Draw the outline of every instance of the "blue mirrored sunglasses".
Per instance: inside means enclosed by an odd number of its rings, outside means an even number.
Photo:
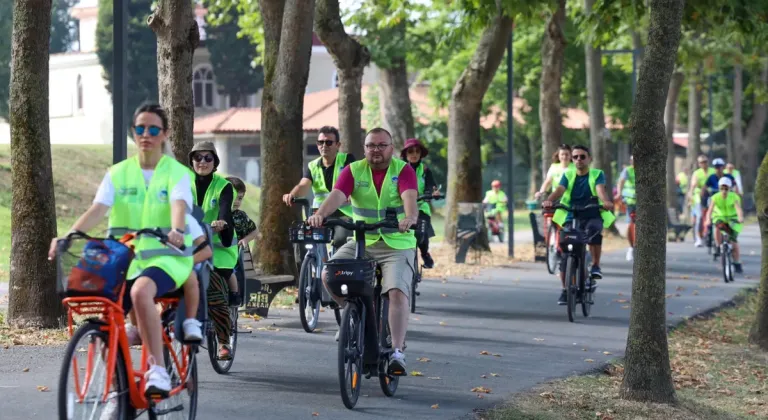
[[[142,136],[148,129],[148,134],[151,136],[158,136],[162,130],[160,127],[156,126],[151,126],[147,127],[143,125],[139,125],[134,128],[135,132],[138,136]]]

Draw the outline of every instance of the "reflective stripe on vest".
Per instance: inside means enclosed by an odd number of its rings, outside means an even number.
[[[426,182],[425,175],[425,165],[421,161],[416,169],[416,173],[418,185],[418,196],[425,194],[425,186]],[[418,204],[420,211],[424,212],[427,216],[431,216],[431,210],[430,206],[428,202],[422,202]]]
[[[222,191],[230,184],[225,178],[213,172],[211,182],[206,191],[202,205],[204,215],[203,222],[209,224],[218,219],[219,211],[219,202]],[[238,242],[236,234],[233,232],[232,244],[227,247],[222,244],[220,233],[214,233],[212,244],[214,265],[216,268],[227,269],[232,269],[236,266],[239,256]],[[194,201],[198,202],[196,196]]]
[[[309,163],[310,172],[312,176],[313,201],[312,208],[319,208],[326,199],[332,190],[333,184],[329,189],[325,182],[322,163],[322,156]],[[335,159],[332,181],[334,186],[340,173],[343,168],[348,156],[348,153],[338,152]],[[345,204],[338,209],[347,216],[352,217],[351,204]]]
[[[568,187],[561,198],[560,203],[566,206],[570,206],[571,196],[577,174],[576,170],[569,170],[564,173],[568,180]],[[604,204],[598,197],[596,189],[596,181],[603,171],[598,169],[590,169],[588,180],[592,196],[597,198],[600,205]],[[611,212],[601,209],[600,214],[603,221],[604,228],[607,228],[611,226],[615,220],[615,215]],[[562,209],[557,209],[552,220],[554,222],[562,227],[566,221],[568,212]]]
[[[386,217],[386,212],[389,207],[397,212],[397,219],[402,221],[405,217],[404,207],[398,188],[397,181],[399,174],[407,163],[399,159],[392,159],[382,184],[380,195],[376,190],[371,169],[366,160],[362,160],[352,163],[350,167],[354,180],[354,189],[351,196],[351,202],[353,210],[353,220],[358,221],[363,221],[367,223],[374,223]],[[416,247],[416,240],[413,231],[402,233],[392,228],[371,232],[366,232],[366,246],[371,246],[381,238],[388,246],[394,249],[412,249]]]
[[[171,213],[170,192],[183,177],[190,174],[189,169],[172,158],[164,155],[157,164],[148,186],[145,183],[144,176],[137,157],[131,158],[112,166],[109,171],[115,191],[115,199],[109,217],[110,230],[116,233],[122,229],[134,231],[146,228],[160,228],[166,232],[171,230]],[[154,237],[142,236],[134,241],[136,256],[131,264],[127,278],[131,279],[137,277],[145,268],[156,267],[161,269],[173,279],[177,287],[181,287],[187,279],[192,270],[193,260],[192,255],[180,256],[167,248]],[[193,250],[193,238],[189,235],[185,235],[184,241],[187,249]]]

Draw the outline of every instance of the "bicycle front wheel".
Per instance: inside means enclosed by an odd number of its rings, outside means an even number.
[[[58,419],[65,420],[104,418],[123,420],[133,419],[134,411],[128,400],[129,392],[126,365],[122,352],[117,347],[116,363],[114,372],[107,372],[108,343],[109,334],[101,330],[102,324],[89,321],[77,329],[67,345],[60,373],[58,388]],[[107,390],[107,400],[103,401],[104,391]]]
[[[350,301],[344,307],[340,329],[338,345],[338,375],[342,401],[348,409],[354,408],[359,398],[363,371],[364,329],[361,306],[356,302]]]
[[[319,299],[314,301],[312,291],[314,280],[314,274],[316,271],[316,261],[314,257],[307,255],[302,263],[299,279],[299,286],[298,291],[300,320],[303,328],[307,333],[313,332],[317,325],[319,317],[321,303]]]
[[[731,258],[729,246],[725,245],[721,245],[721,260],[722,270],[725,282],[728,283],[732,281],[732,271]]]
[[[165,365],[171,379],[172,395],[156,404],[150,418],[154,416],[164,420],[195,420],[198,401],[198,379],[196,359],[197,349],[193,346],[184,345],[171,337],[171,346],[165,345],[163,351]],[[178,388],[179,392],[175,392]]]
[[[578,288],[576,260],[573,256],[569,256],[566,265],[566,275],[565,280],[567,291],[567,312],[569,322],[574,322],[574,318],[575,306]]]
[[[207,337],[207,344],[210,362],[214,370],[219,374],[225,374],[229,372],[234,362],[237,345],[237,324],[239,313],[236,307],[229,307],[230,330],[229,343],[221,343],[213,325],[214,320],[210,319]],[[219,344],[229,344],[230,348],[230,359],[220,359],[218,354]]]

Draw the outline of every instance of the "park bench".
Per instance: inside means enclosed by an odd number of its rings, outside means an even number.
[[[458,203],[458,210],[455,243],[455,263],[462,264],[466,262],[466,257],[469,250],[476,243],[479,236],[483,231],[483,221],[484,213],[482,203]],[[476,261],[479,260],[479,251],[477,249],[474,257]]]
[[[239,270],[238,276],[242,276],[243,280],[240,284],[244,284],[244,311],[250,315],[255,314],[262,317],[267,317],[271,303],[276,295],[284,288],[296,285],[296,280],[294,276],[290,275],[265,275],[261,271],[254,263],[253,258],[249,249],[242,249],[242,270]]]
[[[692,229],[691,225],[684,224],[680,221],[676,208],[667,208],[667,212],[668,228],[667,232],[668,234],[668,239],[670,242],[674,242],[678,241],[683,242],[686,235],[687,235],[688,231]]]
[[[527,200],[526,205],[527,209],[530,210],[529,217],[533,237],[534,257],[534,261],[539,262],[546,262],[546,239],[544,235],[549,233],[546,231],[542,231],[544,228],[544,218],[542,212],[535,212],[539,205],[538,201],[534,200]]]

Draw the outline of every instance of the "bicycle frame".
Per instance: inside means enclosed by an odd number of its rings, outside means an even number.
[[[63,299],[62,303],[68,306],[68,332],[71,339],[75,330],[74,325],[73,314],[83,315],[100,314],[99,320],[102,324],[101,331],[107,332],[109,339],[107,350],[107,378],[101,402],[106,402],[116,369],[118,351],[122,352],[125,361],[128,380],[128,387],[131,405],[136,409],[146,409],[150,408],[150,403],[140,390],[144,388],[146,381],[144,377],[149,359],[149,354],[146,347],[142,346],[141,364],[139,369],[134,369],[127,337],[125,330],[125,320],[124,311],[121,305],[106,298],[95,297],[71,297]],[[189,346],[183,344],[181,361],[173,350],[169,352],[172,357],[172,362],[181,376],[181,385],[171,390],[168,397],[175,396],[183,391],[187,382]],[[78,402],[82,402],[87,394],[92,365],[90,358],[86,367],[86,377],[82,388],[78,379],[79,371],[76,360],[72,360],[75,385],[77,392]],[[156,298],[154,302],[162,304],[163,311],[174,307],[179,303],[179,298]],[[172,350],[172,340],[163,329],[162,333],[164,346]],[[122,301],[126,289],[126,284],[122,284],[117,303]]]

